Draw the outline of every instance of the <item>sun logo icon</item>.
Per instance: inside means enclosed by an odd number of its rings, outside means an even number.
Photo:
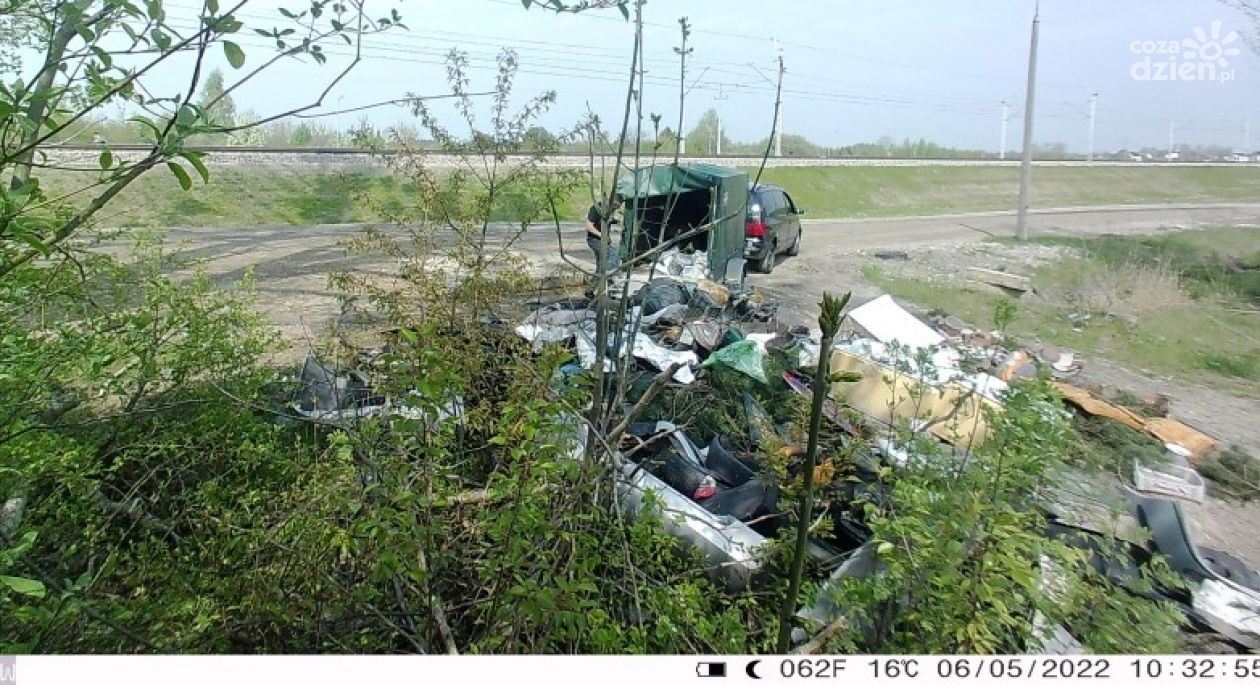
[[[1236,47],[1226,47],[1238,40],[1239,36],[1236,31],[1231,31],[1223,38],[1221,37],[1222,23],[1219,19],[1210,23],[1210,34],[1202,27],[1196,27],[1193,32],[1195,37],[1183,39],[1182,44],[1185,49],[1183,53],[1184,58],[1188,60],[1197,60],[1208,63],[1214,63],[1222,69],[1226,68],[1229,63],[1227,58],[1240,54],[1240,49]]]

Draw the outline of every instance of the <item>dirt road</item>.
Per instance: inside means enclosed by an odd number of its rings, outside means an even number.
[[[837,258],[892,248],[903,249],[916,247],[977,242],[993,237],[1014,235],[1015,219],[1013,211],[977,213],[891,219],[805,221],[803,251],[799,257],[783,261],[770,276],[753,276],[754,283],[767,288],[785,302],[799,302],[811,308],[820,298],[823,290],[840,291],[852,290],[857,301],[878,295],[880,291],[854,271],[842,272],[836,269]],[[1260,225],[1260,204],[1235,204],[1231,205],[1164,205],[1034,210],[1029,217],[1029,233],[1034,236],[1085,236],[1107,234],[1151,234],[1166,230],[1214,226]]]
[[[348,255],[338,243],[359,233],[359,225],[213,228],[170,228],[167,234],[170,245],[181,245],[186,254],[208,260],[208,270],[223,283],[235,281],[252,267],[259,283],[263,305],[286,336],[296,340],[315,338],[325,323],[338,314],[337,304],[326,286],[327,273],[342,270],[389,272],[388,260]],[[753,284],[766,289],[786,306],[810,317],[823,290],[852,291],[859,300],[879,294],[852,266],[854,255],[875,249],[975,242],[994,236],[1013,235],[1015,218],[1011,211],[873,220],[806,220],[802,255],[781,261],[771,275],[750,275]],[[1220,225],[1260,224],[1260,204],[1182,205],[1040,210],[1031,213],[1030,228],[1034,235],[1093,235],[1107,233],[1152,233],[1167,229]],[[560,263],[555,227],[532,228],[514,247],[545,269]],[[586,264],[591,263],[579,224],[569,223],[560,227],[565,253]],[[506,225],[495,232],[500,241],[513,233]]]

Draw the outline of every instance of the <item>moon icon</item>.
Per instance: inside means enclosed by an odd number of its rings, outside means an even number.
[[[750,678],[755,679],[762,679],[756,672],[756,667],[760,662],[760,660],[752,660],[747,664],[745,669],[746,673]]]

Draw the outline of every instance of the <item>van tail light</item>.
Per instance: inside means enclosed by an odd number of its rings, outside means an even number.
[[[766,225],[762,221],[754,219],[749,219],[746,224],[746,237],[764,237],[766,234]]]

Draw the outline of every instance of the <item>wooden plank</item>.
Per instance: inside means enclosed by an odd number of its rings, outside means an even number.
[[[1135,413],[1127,409],[1094,397],[1087,390],[1061,382],[1052,382],[1053,386],[1063,395],[1065,400],[1075,405],[1091,415],[1106,417],[1121,423],[1137,431],[1143,431],[1146,427],[1146,421]]]
[[[1170,418],[1156,418],[1146,421],[1146,431],[1163,442],[1177,444],[1189,450],[1192,456],[1191,461],[1192,465],[1197,466],[1201,459],[1216,446],[1216,441],[1205,434],[1185,424]]]
[[[971,267],[966,271],[969,278],[983,283],[1013,290],[1026,291],[1031,290],[1031,281],[1029,277],[993,270],[976,267]]]

